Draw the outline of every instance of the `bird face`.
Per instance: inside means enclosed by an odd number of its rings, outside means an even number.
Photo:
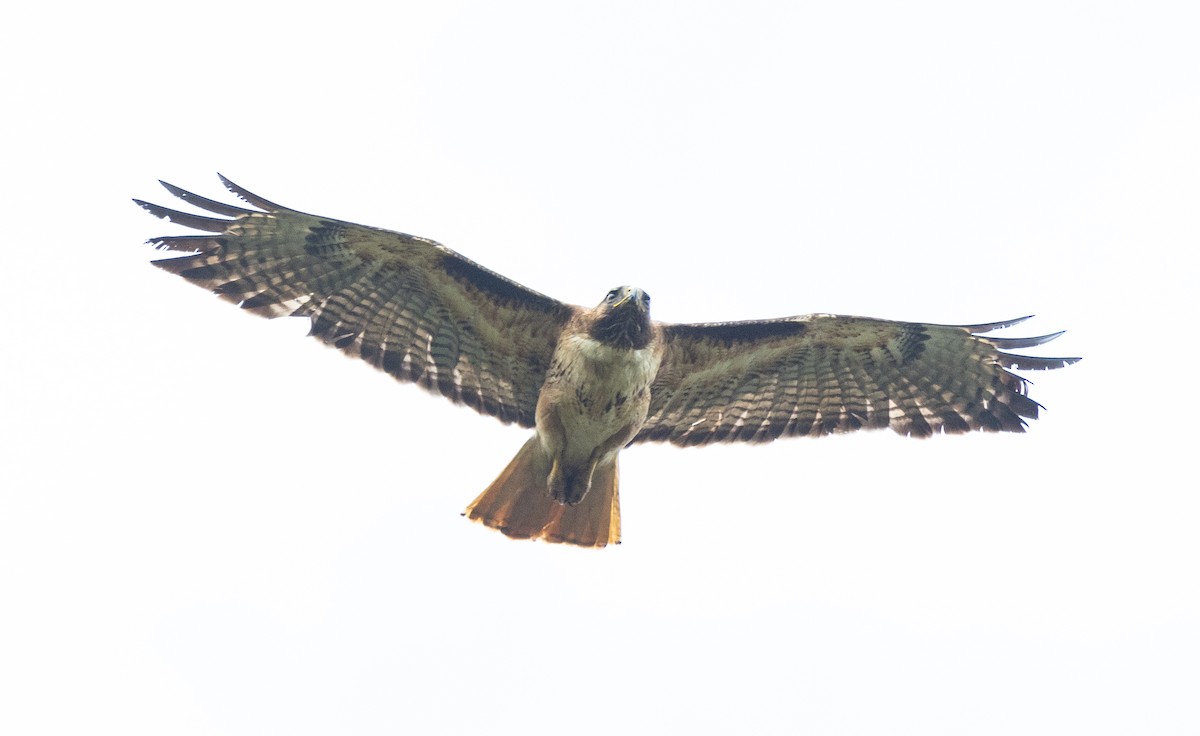
[[[629,286],[622,286],[611,290],[597,308],[599,316],[594,323],[591,331],[594,338],[610,346],[627,349],[640,349],[645,347],[651,339],[649,312],[650,297],[643,290]]]
[[[636,307],[642,312],[648,314],[650,301],[650,296],[640,288],[629,286],[620,286],[608,292],[602,305],[608,310]]]

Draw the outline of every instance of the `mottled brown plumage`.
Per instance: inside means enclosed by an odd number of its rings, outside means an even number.
[[[191,254],[154,263],[262,316],[308,316],[314,336],[393,375],[509,423],[535,428],[535,433],[500,476],[468,507],[466,515],[513,536],[599,547],[619,541],[617,454],[627,444],[658,439],[685,446],[732,441],[765,442],[786,436],[810,436],[885,426],[914,437],[974,430],[1021,432],[1040,406],[1026,395],[1027,381],[1006,369],[1049,369],[1075,362],[1078,358],[1038,358],[1003,352],[1045,343],[1062,333],[1016,339],[981,336],[1023,320],[955,327],[820,314],[761,321],[696,324],[659,323],[649,319],[649,296],[632,286],[615,289],[594,309],[568,305],[515,283],[428,239],[291,211],[221,179],[254,210],[206,199],[164,183],[172,194],[220,218],[190,214],[135,200],[153,214],[208,234],[154,238],[157,247]]]

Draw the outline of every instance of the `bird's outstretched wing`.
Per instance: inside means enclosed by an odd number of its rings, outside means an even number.
[[[155,261],[155,265],[206,288],[249,311],[268,317],[291,315],[311,318],[310,334],[403,380],[412,382],[506,422],[533,427],[537,398],[561,330],[577,309],[529,289],[488,270],[433,241],[406,234],[329,219],[285,208],[255,195],[221,177],[227,187],[257,210],[209,200],[163,182],[172,195],[220,217],[194,215],[135,200],[150,213],[206,234],[158,237],[149,242],[162,249],[192,252],[187,256]]]
[[[1046,343],[1062,333],[1026,338],[993,338],[978,335],[1015,324],[1026,318],[988,324],[957,326],[897,322],[857,317],[817,314],[770,321],[663,325],[664,345],[660,372],[652,386],[649,416],[633,442],[663,440],[685,446],[727,441],[767,442],[782,436],[818,435],[887,426],[902,434],[923,437],[938,432],[1023,431],[1026,418],[1036,418],[1040,406],[1026,395],[1027,381],[1006,369],[1050,369],[1076,362],[1078,358],[1037,358],[1001,352]]]

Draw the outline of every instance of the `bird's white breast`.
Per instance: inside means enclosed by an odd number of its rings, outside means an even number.
[[[635,388],[647,388],[659,371],[659,358],[652,347],[645,347],[636,351],[611,347],[586,335],[572,335],[565,340],[575,343],[581,361],[575,366],[584,373],[582,377],[594,382],[597,390]]]
[[[566,433],[568,455],[587,453],[617,433],[632,426],[635,432],[645,418],[649,403],[649,389],[659,369],[659,357],[651,347],[637,350],[613,348],[584,335],[572,335],[565,338],[556,355],[557,380],[559,384],[557,413]]]
[[[577,356],[575,360],[564,366],[571,375],[568,380],[573,383],[591,383],[590,390],[598,396],[647,389],[657,373],[660,360],[651,347],[635,350],[614,348],[585,335],[572,335],[565,340],[571,344],[565,353]]]

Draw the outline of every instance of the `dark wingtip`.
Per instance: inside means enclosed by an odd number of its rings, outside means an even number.
[[[1012,319],[995,322],[970,325],[953,325],[973,333],[984,333],[1013,326],[1026,321],[1036,316],[1032,314]]]
[[[230,221],[196,215],[175,210],[141,200],[133,199],[136,204],[155,216],[183,226],[209,232],[224,232]]]
[[[1011,338],[981,337],[980,339],[999,348],[1006,349],[1031,347],[1047,343],[1065,334],[1065,330],[1041,336],[1035,336],[1024,338]]]
[[[180,199],[201,209],[218,214],[231,217],[237,217],[254,214],[255,211],[209,199],[183,189],[166,181],[159,180],[160,184],[170,193]]]
[[[187,201],[197,196],[190,192],[170,183],[160,179],[158,183],[174,196]]]
[[[998,352],[1001,364],[1006,367],[1024,370],[1050,370],[1064,367],[1082,361],[1081,357],[1054,357],[1048,358],[1019,355],[1010,353]]]
[[[208,251],[218,247],[222,244],[222,239],[207,235],[186,235],[184,236],[160,236],[146,240],[146,244],[151,245],[160,250],[178,251],[196,253]]]
[[[183,272],[191,267],[195,266],[196,260],[192,257],[185,256],[182,257],[158,259],[150,261],[151,265],[177,275],[182,275]]]
[[[1045,335],[1019,338],[987,337],[978,334],[1012,326],[1032,318],[1034,314],[1018,318],[997,322],[974,325],[958,325],[959,328],[968,330],[979,340],[1001,350],[1038,346],[1052,341],[1065,334],[1066,329]],[[1047,358],[1021,355],[1003,352],[997,352],[1000,362],[1007,367],[1028,370],[1046,370],[1064,367],[1080,361],[1081,357],[1051,357]]]
[[[282,206],[256,195],[231,181],[231,180],[218,172],[218,176],[227,189],[245,201],[261,209],[271,211],[287,209]]]

